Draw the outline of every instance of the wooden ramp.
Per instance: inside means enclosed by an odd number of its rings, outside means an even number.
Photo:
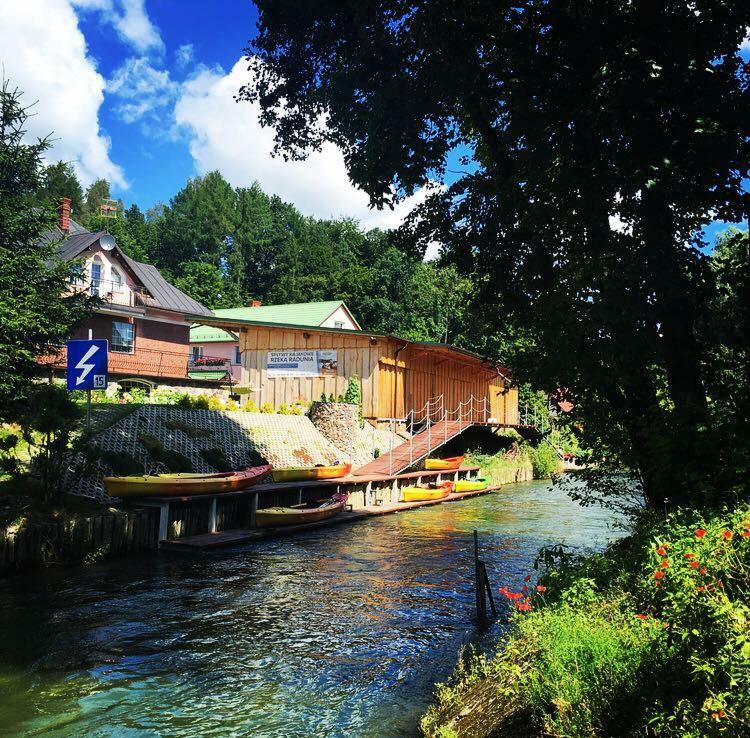
[[[383,475],[398,474],[425,458],[433,451],[444,445],[449,441],[478,423],[456,421],[439,421],[430,427],[429,433],[425,430],[413,436],[411,443],[407,441],[385,454],[354,471],[352,475],[357,476],[378,474]]]

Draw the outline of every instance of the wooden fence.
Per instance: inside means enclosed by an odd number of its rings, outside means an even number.
[[[17,530],[0,529],[0,571],[37,567],[56,563],[71,564],[110,555],[121,555],[157,549],[158,539],[158,513],[154,510],[138,510],[126,512],[114,512],[56,523],[35,523],[27,524]]]

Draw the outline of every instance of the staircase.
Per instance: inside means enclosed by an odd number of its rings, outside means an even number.
[[[354,476],[377,475],[394,475],[402,472],[428,456],[432,452],[445,444],[473,425],[473,423],[458,419],[459,420],[441,420],[431,424],[429,429],[416,434],[408,441],[353,472]]]

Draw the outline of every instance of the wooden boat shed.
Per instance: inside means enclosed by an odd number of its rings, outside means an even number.
[[[259,406],[269,402],[277,410],[284,404],[288,406],[320,399],[322,395],[338,397],[346,392],[349,379],[355,375],[360,378],[362,389],[362,413],[370,421],[403,420],[412,409],[417,412],[430,400],[442,397],[442,406],[449,412],[455,411],[461,403],[472,403],[475,419],[506,425],[518,424],[518,395],[509,369],[470,351],[445,344],[415,341],[366,331],[272,323],[215,316],[186,315],[195,324],[219,327],[237,336],[242,362],[241,378],[238,385]],[[435,406],[433,421],[443,411]]]

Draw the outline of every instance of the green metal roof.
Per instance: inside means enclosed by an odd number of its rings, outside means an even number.
[[[268,323],[290,324],[314,327],[318,327],[336,310],[340,307],[346,307],[343,301],[322,301],[295,304],[265,305],[257,307],[245,307],[214,310],[214,314],[219,317]]]
[[[191,343],[231,342],[235,342],[238,337],[230,332],[216,326],[198,325],[193,325],[190,329],[189,339]]]
[[[336,310],[343,307],[352,318],[355,326],[359,327],[343,301],[321,301],[304,303],[218,309],[213,311],[215,316],[234,320],[258,322],[266,324],[294,325],[306,327],[318,327]],[[229,342],[237,341],[237,337],[231,333],[215,326],[195,325],[190,328],[190,343]]]

